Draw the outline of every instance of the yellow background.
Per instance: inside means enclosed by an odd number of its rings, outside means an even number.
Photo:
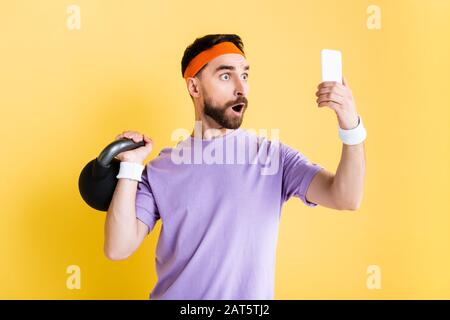
[[[364,199],[359,212],[335,211],[323,207],[309,208],[293,197],[285,206],[282,214],[276,264],[275,299],[450,299],[449,121],[450,27],[450,2],[445,0],[312,1],[129,1],[3,1],[0,8],[0,65],[1,149],[0,298],[41,299],[146,299],[156,282],[155,252],[161,221],[135,254],[125,261],[111,262],[103,254],[103,230],[105,214],[88,208],[77,191],[80,170],[123,130],[135,130],[149,134],[157,143],[148,160],[153,159],[162,147],[174,145],[169,136],[177,128],[192,129],[194,118],[193,108],[180,73],[180,62],[184,49],[197,37],[212,33],[236,33],[242,37],[251,68],[249,104],[243,128],[280,128],[280,138],[332,172],[337,169],[342,146],[338,138],[336,116],[330,108],[317,108],[314,93],[320,81],[320,49],[325,48],[340,49],[343,55],[343,69],[368,132],[366,143],[367,170]],[[377,265],[382,269],[381,290],[369,290],[366,285],[368,265]],[[66,27],[67,7],[72,4],[80,5],[81,30],[70,30]],[[381,30],[368,30],[366,9],[373,3],[381,8]],[[81,270],[81,290],[68,290],[66,268],[77,264]]]

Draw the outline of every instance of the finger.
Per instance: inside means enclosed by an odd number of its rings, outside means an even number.
[[[319,89],[316,93],[316,96],[319,96],[323,94],[330,93],[335,93],[343,97],[344,97],[348,94],[345,91],[338,87],[327,87]]]
[[[329,93],[321,95],[316,99],[317,104],[318,103],[326,101],[333,101],[342,104],[344,101],[344,97],[341,96],[333,93]]]
[[[125,131],[127,132],[123,132],[125,133],[123,134],[125,138],[129,139],[134,140],[134,136],[135,138],[136,134],[139,134],[135,131]]]
[[[335,86],[339,88],[344,89],[345,87],[344,85],[338,82],[334,81],[325,81],[327,82],[323,82],[318,85],[318,89],[329,87],[333,87]]]
[[[126,138],[125,134],[123,133],[121,134],[120,134],[116,136],[116,140],[123,139],[121,138]]]
[[[130,139],[131,136],[129,131],[125,131],[127,132],[123,132],[121,136],[124,138]]]
[[[342,82],[345,87],[349,88],[349,86],[348,82],[344,76],[343,75]]]
[[[321,97],[317,98],[316,102],[319,104],[323,102],[332,102],[337,103],[341,105],[344,103],[344,99],[341,97],[337,96],[333,96],[331,97]]]
[[[132,136],[133,141],[138,142],[144,141],[143,140],[143,135],[138,133],[134,133]]]
[[[331,86],[339,83],[335,81],[324,81],[322,82],[317,86],[318,88],[323,87]]]
[[[129,139],[132,139],[133,135],[138,132],[134,131],[130,131],[130,130],[128,131],[124,131],[115,138],[118,139],[125,138]]]

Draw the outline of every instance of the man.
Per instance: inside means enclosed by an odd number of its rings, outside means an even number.
[[[239,36],[231,34],[214,34],[198,38],[185,50],[182,62],[182,73],[195,108],[196,129],[174,148],[163,148],[157,157],[144,166],[143,162],[151,151],[153,142],[148,136],[131,131],[118,135],[115,139],[128,138],[138,142],[144,140],[145,146],[119,154],[117,158],[121,161],[118,183],[105,222],[105,255],[112,260],[125,259],[133,253],[152,229],[159,218],[163,221],[156,254],[157,283],[150,295],[150,299],[273,299],[275,258],[279,221],[283,203],[294,195],[311,207],[319,205],[338,210],[356,210],[360,205],[363,193],[365,162],[363,143],[365,132],[356,110],[351,91],[346,83],[322,82],[316,92],[318,107],[327,106],[336,112],[343,144],[342,155],[336,174],[331,173],[285,144],[256,135],[240,128],[247,107],[249,65],[245,57],[242,41]],[[243,155],[249,157],[242,161],[238,161]],[[276,164],[267,169],[267,163]]]

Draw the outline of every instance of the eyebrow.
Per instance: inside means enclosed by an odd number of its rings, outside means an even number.
[[[221,70],[230,70],[234,71],[236,68],[234,66],[228,65],[221,65],[215,69],[214,74]],[[249,70],[250,66],[248,65],[247,64],[244,68],[244,70]]]

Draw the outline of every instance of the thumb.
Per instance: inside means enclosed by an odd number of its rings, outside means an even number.
[[[344,76],[343,75],[342,82],[343,80],[343,85],[347,87],[349,87],[348,82]]]

